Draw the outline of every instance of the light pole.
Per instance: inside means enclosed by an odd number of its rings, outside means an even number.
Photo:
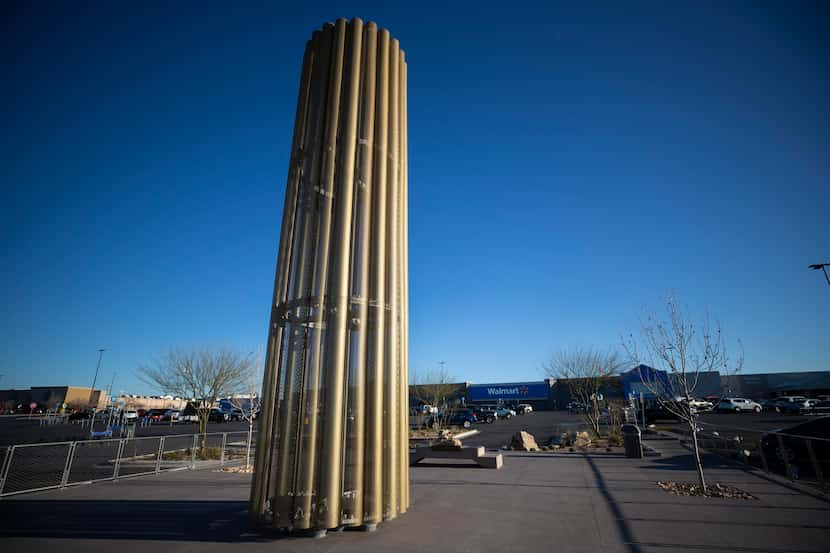
[[[115,377],[117,376],[117,372],[116,370],[113,374],[108,392],[108,403],[112,396],[112,394],[114,383]]]
[[[830,266],[830,262],[826,263],[814,264],[809,265],[809,269],[817,270],[821,269],[823,271],[827,281],[828,285],[830,285],[830,276],[827,271],[826,266]]]
[[[99,354],[94,377],[90,394],[89,399],[89,403],[93,410],[91,422],[90,427],[91,429],[94,422],[95,413],[97,405],[93,405],[93,399],[94,391],[102,360],[103,352],[107,350],[104,348],[99,348],[98,351]]]
[[[438,378],[440,384],[444,384],[447,379],[445,371],[445,367],[446,361],[439,361],[438,363],[441,367],[439,374],[439,380]],[[441,417],[443,418],[444,414],[446,411],[446,395],[442,396],[442,401],[440,409],[441,409]],[[444,389],[443,385],[441,388]]]

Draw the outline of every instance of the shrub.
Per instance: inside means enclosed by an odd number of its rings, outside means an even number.
[[[621,433],[619,428],[615,427],[608,431],[606,438],[609,446],[621,446],[623,442]]]
[[[221,448],[215,447],[205,447],[196,450],[196,460],[217,460],[221,459]],[[172,460],[176,461],[187,460],[191,459],[192,453],[190,448],[172,451],[163,453],[162,458],[164,460]]]

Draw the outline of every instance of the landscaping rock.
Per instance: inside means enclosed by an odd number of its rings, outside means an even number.
[[[445,450],[460,450],[462,447],[462,443],[460,439],[454,438],[450,438],[442,440],[437,443],[432,445],[431,449],[436,451]]]
[[[586,432],[578,432],[575,439],[573,443],[575,447],[580,448],[586,448],[590,446],[592,442],[590,435]]]
[[[539,447],[535,440],[534,436],[525,431],[520,431],[512,437],[511,444],[511,448],[515,450],[528,451],[538,451]]]
[[[677,495],[712,497],[749,500],[757,500],[757,497],[750,494],[733,486],[717,483],[707,485],[705,490],[698,484],[679,482],[665,481],[667,482],[658,481],[657,484],[660,488],[670,493]]]

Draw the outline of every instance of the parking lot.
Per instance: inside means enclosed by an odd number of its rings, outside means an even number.
[[[170,458],[191,451],[194,433],[198,432],[198,426],[190,423],[158,423],[136,429],[135,439],[125,440],[121,446],[118,439],[89,441],[89,429],[77,424],[58,424],[42,426],[37,418],[17,417],[3,417],[0,421],[0,462],[5,455],[6,446],[17,445],[5,485],[5,493],[60,484],[62,476],[65,484],[111,478],[115,473],[120,477],[174,468],[192,467],[195,459]],[[739,414],[703,413],[699,420],[701,445],[708,450],[741,460],[759,468],[763,466],[759,450],[762,437],[767,432],[790,427],[815,417],[764,412]],[[477,434],[464,439],[465,444],[495,450],[510,443],[513,435],[522,430],[531,433],[540,444],[567,431],[586,430],[587,426],[581,414],[564,411],[537,411],[531,413],[474,425]],[[207,447],[215,450],[227,442],[245,440],[247,427],[245,422],[210,423]],[[688,434],[688,427],[677,421],[660,420],[655,424],[659,429],[670,430],[680,434]],[[825,453],[821,442],[814,442],[814,453],[824,462]],[[786,476],[789,467],[769,467],[774,471]],[[774,455],[767,455],[766,464],[777,464]],[[794,461],[792,465],[801,465],[803,478],[804,460]]]
[[[36,416],[10,416],[0,416],[0,447],[22,444],[55,442],[81,440],[89,439],[89,428],[78,424],[68,423],[41,425],[40,419]],[[153,437],[165,435],[190,434],[198,432],[198,425],[194,423],[176,423],[172,425],[168,423],[154,423],[150,425],[136,428],[136,437]],[[235,421],[226,423],[209,423],[207,432],[229,432],[247,430],[247,423],[243,421]],[[104,430],[104,423],[96,422],[95,430]]]

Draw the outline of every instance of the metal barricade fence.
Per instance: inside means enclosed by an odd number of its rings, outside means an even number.
[[[792,481],[799,481],[816,486],[824,492],[830,491],[830,439],[789,434],[778,432],[762,432],[750,429],[717,425],[706,423],[698,423],[700,446],[707,450],[733,459],[766,472],[785,477]]]
[[[121,454],[118,460],[116,477],[120,478],[155,473],[156,469],[161,437],[142,437],[122,440]]]
[[[74,442],[74,451],[70,460],[64,485],[78,484],[106,480],[115,479],[115,470],[122,442],[119,438],[98,440],[82,441]]]
[[[194,440],[194,436],[198,436],[198,433],[193,435],[178,435],[164,436],[164,440],[160,447],[162,453],[159,465],[156,471],[176,470],[192,468],[192,451]]]
[[[0,453],[0,497],[17,494],[129,477],[153,474],[174,470],[195,469],[204,466],[222,466],[228,464],[244,464],[248,446],[248,431],[221,433],[173,435],[132,438],[118,438],[6,446]],[[250,448],[250,463],[254,461],[255,431]]]
[[[35,491],[61,487],[67,462],[71,459],[72,442],[57,442],[42,444],[26,444],[11,446],[6,464],[2,493],[6,495],[26,491]]]
[[[221,461],[222,464],[237,464],[244,465],[246,462],[246,455],[250,454],[249,461],[252,465],[255,456],[256,432],[253,433],[252,440],[249,449],[248,444],[248,431],[240,431],[226,433],[226,441],[223,450],[224,455]]]

